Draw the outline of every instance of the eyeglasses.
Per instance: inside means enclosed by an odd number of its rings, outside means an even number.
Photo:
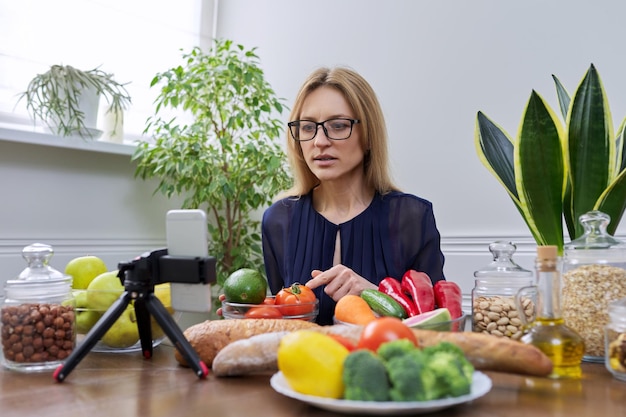
[[[361,122],[357,119],[341,118],[335,118],[320,122],[316,122],[308,120],[301,120],[289,122],[288,124],[292,138],[297,141],[309,141],[315,138],[318,131],[318,127],[321,126],[327,138],[334,140],[343,140],[347,139],[351,136],[353,125]]]

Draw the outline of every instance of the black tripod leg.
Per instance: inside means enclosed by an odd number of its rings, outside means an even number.
[[[199,378],[205,378],[208,374],[208,368],[206,364],[200,360],[198,355],[185,337],[183,333],[167,310],[156,296],[152,292],[146,296],[145,304],[149,311],[156,320],[170,340]]]
[[[134,304],[142,351],[144,357],[148,359],[152,357],[153,348],[152,343],[152,331],[151,326],[150,313],[146,305],[146,301],[145,297],[141,296],[136,298]]]
[[[53,374],[55,380],[62,382],[110,328],[126,309],[132,299],[128,292],[124,292],[109,308],[94,326],[87,334],[81,345],[76,348],[70,355],[63,364],[58,367]]]

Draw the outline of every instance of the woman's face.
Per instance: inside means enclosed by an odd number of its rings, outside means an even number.
[[[361,138],[359,124],[354,124],[350,138],[343,140],[333,140],[328,138],[321,126],[317,127],[317,133],[312,140],[300,142],[304,158],[309,168],[321,182],[334,181],[350,181],[364,176],[362,167],[364,156],[364,152],[361,146]],[[342,93],[333,87],[323,86],[310,93],[304,101],[301,113],[300,120],[308,120],[316,122],[322,122],[330,119],[339,118],[356,119],[353,111]],[[332,131],[329,136],[333,136]]]

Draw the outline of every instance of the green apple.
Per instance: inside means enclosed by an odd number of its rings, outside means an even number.
[[[77,311],[76,318],[76,329],[77,333],[82,334],[88,333],[91,328],[96,324],[101,317],[102,313],[92,310],[86,310],[82,311]]]
[[[75,289],[86,289],[92,280],[99,275],[108,271],[107,267],[103,260],[95,256],[89,255],[75,258],[69,261],[65,268],[65,273],[73,277],[72,286]]]
[[[116,321],[107,331],[101,339],[101,342],[107,346],[113,348],[126,348],[132,346],[139,341],[139,331],[136,320],[134,309],[134,307],[129,306]]]
[[[120,279],[117,277],[118,271],[112,271],[106,272],[94,278],[87,288],[87,308],[103,312],[107,310],[120,296],[124,290],[124,287],[121,283]]]

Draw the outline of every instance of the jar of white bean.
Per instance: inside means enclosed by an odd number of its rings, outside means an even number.
[[[522,299],[522,305],[518,308],[515,298],[520,288],[534,285],[534,274],[518,265],[511,259],[517,247],[512,242],[496,241],[488,246],[493,256],[493,262],[474,273],[475,278],[475,285],[472,291],[472,331],[479,332],[500,337],[508,337],[517,341],[522,335],[525,323],[532,321],[534,317],[534,301],[530,298]]]
[[[565,245],[562,267],[562,290],[561,297],[562,315],[566,325],[581,335],[585,344],[585,351],[583,361],[601,363],[605,361],[605,351],[604,328],[609,322],[609,304],[613,301],[626,297],[626,244],[610,235],[607,231],[611,216],[598,211],[591,211],[580,216],[579,221],[584,231],[580,237]]]

